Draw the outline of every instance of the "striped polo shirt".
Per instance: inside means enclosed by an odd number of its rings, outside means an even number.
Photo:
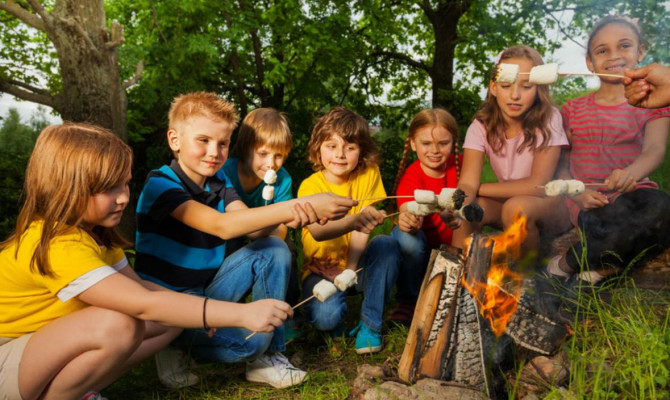
[[[595,102],[595,91],[585,96],[570,100],[562,107],[562,114],[565,127],[570,136],[571,149],[570,156],[570,172],[573,178],[586,182],[602,182],[616,169],[622,169],[633,163],[641,154],[646,124],[656,119],[670,116],[670,108],[646,109],[634,107],[625,102],[620,104],[611,106],[600,105]],[[646,177],[639,181],[638,187],[658,187]]]
[[[158,169],[150,172],[138,201],[137,210],[136,254],[135,269],[141,277],[174,290],[183,290],[207,285],[214,276],[223,262],[225,254],[225,240],[192,228],[184,224],[170,215],[178,206],[187,201],[194,200],[221,212],[225,212],[225,206],[240,198],[221,168],[214,177],[207,178],[204,189],[195,184],[182,170],[174,159],[169,166],[165,165]]]

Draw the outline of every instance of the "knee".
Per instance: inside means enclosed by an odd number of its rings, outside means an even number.
[[[286,265],[290,267],[291,261],[291,253],[288,246],[285,241],[277,237],[273,236],[266,237],[268,238],[259,239],[262,249],[266,256],[270,257],[274,263],[278,263],[282,265]]]
[[[426,242],[425,237],[422,231],[419,231],[414,234],[402,231],[396,226],[391,233],[391,237],[395,239],[400,248],[403,253],[412,253],[418,250],[422,250],[425,246]]]
[[[534,217],[529,211],[527,205],[522,198],[518,197],[513,197],[508,200],[503,204],[501,212],[501,216],[502,222],[504,227],[507,227],[513,223],[516,215],[518,214],[526,216],[527,220],[527,223],[534,223]]]
[[[89,337],[108,348],[114,347],[119,351],[126,349],[130,349],[134,350],[140,344],[144,338],[145,332],[145,322],[141,320],[119,312],[105,309],[99,309],[100,311],[96,317],[96,322],[90,326]]]
[[[388,235],[377,235],[369,242],[367,251],[380,256],[398,258],[400,250],[399,245],[397,240],[392,237]]]
[[[323,331],[327,331],[335,329],[339,323],[343,321],[346,311],[346,305],[333,302],[330,305],[328,301],[317,306],[308,308],[309,320],[317,330]]]

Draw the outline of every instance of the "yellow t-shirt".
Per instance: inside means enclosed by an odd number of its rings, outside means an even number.
[[[30,262],[41,235],[42,221],[34,221],[23,235],[16,258],[16,243],[14,242],[0,252],[0,336],[11,337],[18,337],[35,331],[49,322],[87,306],[87,304],[74,297],[64,302],[57,297],[58,292],[76,279],[89,272],[104,266],[117,266],[126,260],[122,248],[106,248],[101,246],[85,231],[74,227],[65,234],[58,236],[51,241],[49,249],[49,258],[51,269],[56,273],[54,277],[42,276],[37,270],[31,271]]]
[[[378,166],[374,166],[361,171],[352,173],[346,183],[339,185],[328,182],[321,171],[314,173],[302,182],[298,191],[298,198],[318,193],[329,192],[342,196],[348,196],[354,199],[374,198],[386,196]],[[319,265],[331,265],[336,264],[339,269],[345,269],[347,263],[351,233],[349,232],[339,237],[325,241],[316,241],[307,228],[302,228],[302,240],[305,257],[305,261],[303,265],[303,279],[311,273],[307,267],[312,263],[322,263]],[[362,209],[375,201],[363,201],[349,211],[348,215],[360,213]]]

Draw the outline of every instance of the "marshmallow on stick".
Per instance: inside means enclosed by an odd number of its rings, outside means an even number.
[[[418,216],[425,216],[433,213],[440,212],[440,210],[436,205],[430,204],[422,204],[415,201],[406,202],[407,206],[407,212],[413,215]]]
[[[552,84],[557,80],[558,76],[558,64],[554,63],[547,63],[549,64],[537,65],[531,69],[529,77],[529,82],[535,84]]]
[[[336,276],[334,280],[334,284],[337,288],[339,290],[343,292],[357,283],[357,274],[354,270],[348,269],[344,269],[340,274]]]
[[[555,180],[551,181],[544,185],[544,188],[546,196],[553,197],[564,195],[577,195],[583,193],[585,189],[585,185],[582,181],[571,179],[573,180]]]
[[[274,186],[267,185],[263,188],[262,193],[262,198],[267,201],[272,200],[274,195]]]
[[[500,63],[497,67],[497,72],[494,78],[494,82],[499,82],[514,83],[518,78],[520,66],[517,64]]]
[[[414,197],[416,202],[420,204],[437,204],[437,198],[434,192],[430,190],[426,190],[416,189],[414,192]]]
[[[337,287],[331,282],[325,279],[323,279],[315,285],[313,289],[313,294],[319,301],[324,302],[330,297],[337,292]]]
[[[264,177],[264,183],[268,185],[270,185],[275,184],[277,179],[277,175],[275,171],[271,169],[268,169],[265,174]]]

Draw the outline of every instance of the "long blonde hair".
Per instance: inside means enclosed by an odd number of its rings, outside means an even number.
[[[24,204],[18,216],[15,233],[0,245],[3,249],[15,241],[17,254],[22,236],[33,222],[39,220],[43,221],[41,237],[31,260],[31,271],[37,269],[42,276],[54,276],[48,260],[49,248],[52,239],[81,224],[91,196],[105,191],[119,184],[129,175],[132,164],[132,149],[117,136],[101,127],[79,123],[68,123],[46,127],[39,136],[28,163],[23,191]],[[109,247],[123,247],[129,244],[120,234],[117,227],[112,228],[96,227],[91,234],[102,245]]]
[[[523,116],[523,141],[518,149],[519,154],[527,147],[534,147],[543,148],[548,144],[551,133],[548,127],[555,107],[551,98],[548,85],[537,85],[537,94],[534,103]],[[487,141],[496,153],[501,151],[504,143],[504,132],[499,128],[505,124],[502,112],[495,98],[489,89],[484,101],[480,106],[474,117],[485,125]],[[537,50],[525,45],[517,45],[503,51],[498,62],[494,66],[491,72],[491,81],[494,81],[497,70],[499,64],[510,58],[525,58],[531,61],[535,66],[545,64]],[[536,134],[539,130],[542,137],[542,142],[537,144]]]
[[[437,126],[442,127],[448,131],[452,137],[452,152],[454,153],[457,176],[460,176],[460,168],[458,156],[459,152],[458,145],[458,127],[457,122],[453,116],[445,109],[437,108],[432,109],[426,109],[419,112],[411,121],[408,130],[408,135],[403,148],[403,153],[400,161],[397,175],[391,193],[395,194],[401,178],[404,173],[411,145],[411,141],[415,138],[417,131],[426,126]]]

